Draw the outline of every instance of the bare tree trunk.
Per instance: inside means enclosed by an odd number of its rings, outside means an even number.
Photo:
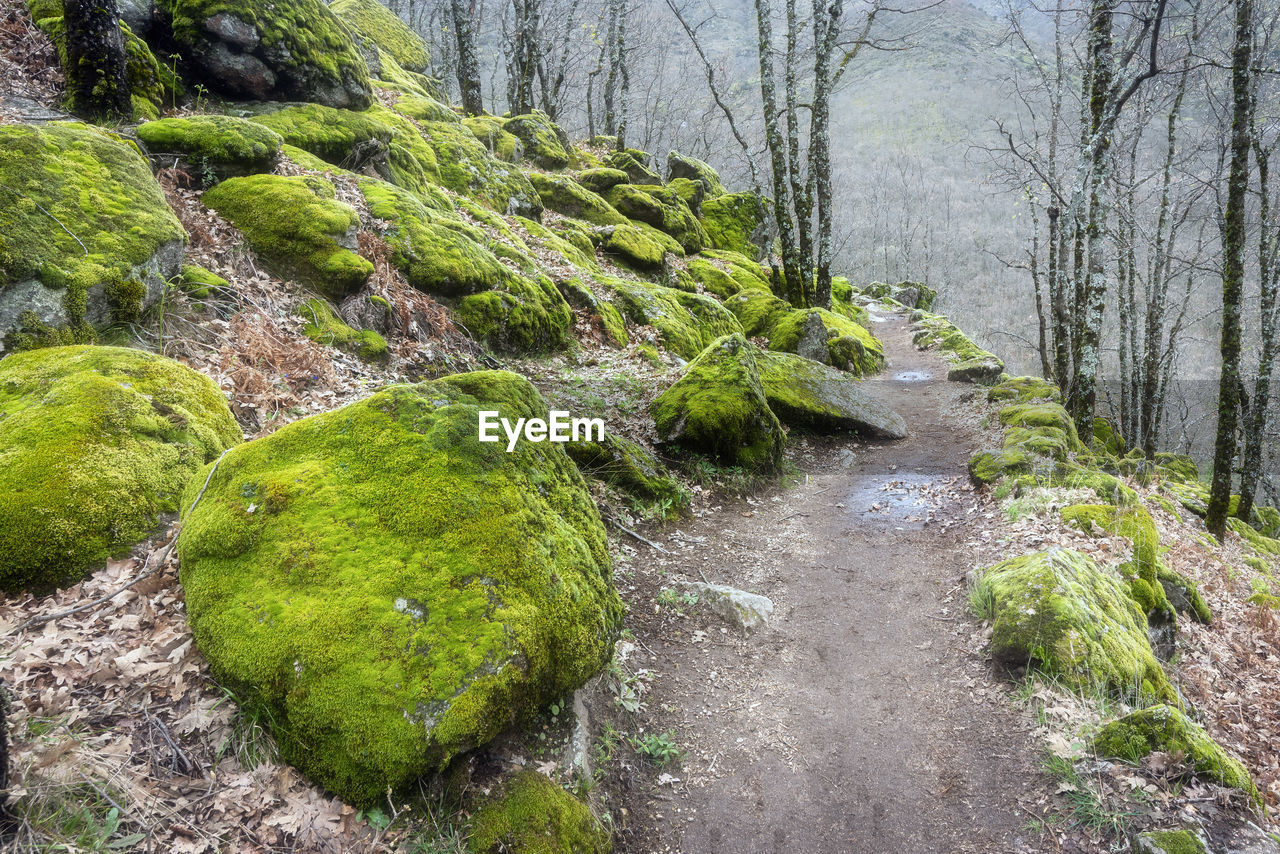
[[[626,28],[628,13],[628,0],[617,0],[619,8],[617,30],[617,54],[619,66],[618,104],[619,108],[616,131],[617,139],[617,150],[622,151],[627,147],[626,140],[628,113],[628,99],[630,83],[629,65],[627,55]]]
[[[1277,223],[1273,220],[1269,182],[1269,168],[1272,151],[1262,147],[1256,131],[1252,132],[1254,154],[1258,169],[1260,202],[1259,219],[1261,226],[1259,230],[1260,326],[1260,341],[1259,364],[1252,404],[1246,419],[1240,497],[1237,515],[1247,521],[1251,521],[1259,477],[1263,469],[1262,451],[1271,396],[1271,382],[1277,351],[1277,297],[1280,290],[1276,261],[1277,241],[1276,235]]]
[[[1034,290],[1038,328],[1038,351],[1040,356],[1042,376],[1047,379],[1052,379],[1053,371],[1049,356],[1048,329],[1048,320],[1043,292],[1044,288],[1039,264],[1040,240],[1040,226],[1034,199],[1029,190],[1027,195],[1033,223],[1032,240],[1032,247],[1030,255],[1030,270]]]
[[[798,23],[796,11],[796,0],[785,0],[787,31],[784,75],[789,183],[793,201],[797,234],[797,248],[801,280],[802,305],[810,305],[813,299],[813,276],[814,258],[811,237],[812,203],[809,193],[809,183],[804,176],[799,128],[800,105],[797,88],[797,57]]]
[[[116,0],[63,0],[67,61],[65,71],[72,112],[83,118],[128,120],[133,112],[127,75],[126,60]]]
[[[831,64],[838,38],[844,0],[813,0],[814,34],[814,87],[810,134],[810,181],[817,203],[817,238],[813,306],[830,309],[833,251],[833,200],[830,149],[830,102],[833,83]],[[875,10],[869,16],[865,37]],[[809,214],[807,197],[804,214]]]
[[[1236,26],[1232,60],[1232,117],[1229,171],[1223,229],[1223,313],[1220,349],[1222,363],[1219,383],[1218,414],[1212,482],[1206,516],[1206,529],[1220,540],[1224,538],[1231,494],[1234,460],[1236,456],[1241,384],[1241,308],[1244,274],[1244,254],[1246,235],[1246,198],[1249,181],[1250,136],[1252,105],[1250,71],[1253,35],[1252,0],[1235,0]]]
[[[761,88],[766,142],[770,156],[774,202],[774,214],[782,250],[783,286],[787,300],[796,306],[804,306],[804,296],[797,255],[794,224],[789,202],[786,141],[779,127],[773,54],[771,9],[769,0],[755,0],[758,35],[758,57],[761,79]]]
[[[461,103],[465,112],[470,116],[483,114],[482,86],[474,30],[475,11],[474,2],[469,3],[465,0],[450,0],[455,33],[457,63],[456,72],[459,85]]]

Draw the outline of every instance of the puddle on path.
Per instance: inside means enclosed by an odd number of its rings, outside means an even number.
[[[909,383],[926,381],[932,379],[932,374],[922,371],[905,371],[899,373],[894,376],[894,380],[898,382]]]
[[[838,505],[849,514],[891,525],[900,529],[922,530],[926,523],[935,518],[954,487],[954,479],[950,478],[939,480],[933,476],[907,473],[883,473],[853,478],[849,490]]]

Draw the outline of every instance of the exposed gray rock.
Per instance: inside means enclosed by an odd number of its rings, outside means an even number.
[[[990,359],[973,359],[954,364],[948,371],[948,381],[967,382],[983,385],[992,385],[998,381],[1005,368],[1004,364],[994,357]]]
[[[758,370],[769,406],[784,423],[821,429],[850,429],[872,436],[895,439],[904,438],[908,435],[907,427],[902,417],[869,394],[861,381],[851,375],[795,354],[762,350],[756,354]]]
[[[712,611],[726,620],[746,635],[767,624],[774,608],[773,601],[762,595],[749,593],[730,586],[711,584],[700,582],[686,582],[683,586],[698,593],[700,600],[708,606]]]

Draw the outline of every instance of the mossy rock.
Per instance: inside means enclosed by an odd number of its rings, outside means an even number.
[[[514,219],[528,234],[530,239],[526,242],[560,255],[565,265],[576,268],[583,272],[598,272],[599,268],[595,256],[595,248],[585,231],[578,234],[563,235],[533,220],[518,217]]]
[[[544,275],[529,277],[512,273],[498,288],[462,298],[455,307],[456,320],[474,337],[499,350],[520,354],[543,352],[565,348],[572,339],[572,311],[552,281]]]
[[[574,278],[556,282],[556,286],[570,306],[588,313],[606,341],[618,347],[625,347],[630,341],[621,312],[611,303],[598,298],[582,279]]]
[[[644,447],[624,437],[606,432],[602,441],[573,441],[565,444],[566,451],[586,476],[597,479],[645,500],[669,502],[673,511],[677,511],[688,505],[689,495],[682,485],[668,474],[662,464]]]
[[[884,302],[896,308],[917,309],[927,313],[932,307],[937,296],[936,291],[919,282],[904,281],[896,284],[875,282],[866,286],[861,290],[864,296]]]
[[[194,298],[199,299],[206,299],[220,292],[224,292],[230,288],[230,283],[224,278],[198,265],[183,265],[180,280],[180,284],[184,291]]]
[[[343,321],[325,299],[313,298],[300,303],[297,313],[304,320],[303,333],[312,340],[327,346],[333,346],[353,354],[366,361],[373,362],[385,361],[389,355],[387,341],[374,330],[355,330]]]
[[[1227,520],[1228,528],[1243,538],[1246,544],[1259,553],[1273,556],[1280,555],[1280,539],[1271,538],[1262,534],[1239,518],[1232,517]]]
[[[641,224],[624,223],[618,225],[604,226],[599,230],[603,238],[601,245],[602,252],[627,265],[642,271],[652,272],[662,268],[669,247],[654,233]]]
[[[376,69],[376,78],[372,82],[376,88],[400,95],[409,95],[434,98],[442,95],[439,80],[404,68],[392,56],[381,49],[376,49],[376,60],[370,60],[370,55],[366,52],[366,59],[372,74]]]
[[[754,193],[745,192],[723,195],[713,199],[707,199],[701,205],[700,220],[708,236],[710,246],[715,249],[735,251],[755,261],[765,256],[768,240],[764,201]]]
[[[251,247],[269,267],[282,276],[295,278],[327,297],[337,300],[362,286],[373,272],[373,264],[354,253],[359,217],[349,205],[336,201],[333,185],[317,177],[285,177],[270,174],[227,179],[204,194],[203,203],[231,221],[245,236]]]
[[[864,326],[868,326],[871,322],[869,312],[866,307],[860,304],[855,304],[853,299],[854,289],[845,277],[833,277],[831,284],[831,311]],[[766,275],[761,272],[756,275]]]
[[[906,423],[898,414],[864,391],[860,382],[848,374],[794,354],[770,351],[758,351],[755,355],[760,378],[770,408],[787,425],[808,427],[819,430],[849,430],[878,438],[901,439],[908,435]]]
[[[1074,452],[1083,449],[1073,421],[1069,414],[1060,404],[1048,402],[1042,403],[1012,404],[1001,409],[999,415],[1000,422],[1007,427],[1042,428],[1051,428],[1059,431],[1067,437],[1070,449]]]
[[[357,43],[366,53],[372,49],[381,51],[393,58],[396,64],[409,72],[424,73],[431,62],[427,44],[406,24],[398,16],[377,0],[334,0],[329,7],[354,33]]]
[[[453,121],[422,121],[419,126],[425,139],[436,155],[441,185],[455,192],[473,199],[491,210],[504,215],[519,215],[538,220],[544,207],[538,193],[524,172],[516,166],[498,159],[455,116]]]
[[[920,349],[938,348],[951,364],[948,373],[948,380],[989,385],[999,382],[1005,368],[1004,363],[993,354],[979,347],[944,316],[922,312],[919,319],[914,322],[913,342]]]
[[[493,795],[472,807],[466,850],[472,854],[610,854],[613,848],[610,834],[593,815],[589,807],[542,774],[532,770],[516,773]]]
[[[1025,376],[1002,378],[1000,382],[988,389],[986,398],[990,402],[1004,402],[1027,403],[1043,400],[1053,402],[1061,402],[1061,393],[1055,384],[1036,377]]]
[[[773,471],[780,465],[785,438],[781,423],[769,407],[760,379],[755,357],[755,349],[740,332],[717,339],[686,367],[680,378],[653,401],[651,408],[660,442],[707,454],[752,471]]]
[[[668,180],[686,179],[697,182],[702,188],[705,199],[714,199],[726,194],[726,190],[716,170],[705,162],[696,158],[685,156],[673,150],[668,153],[667,162]]]
[[[1148,642],[1146,618],[1121,581],[1098,566],[1091,557],[1067,549],[1054,549],[1010,559],[981,572],[970,596],[979,615],[993,624],[990,651],[994,658],[1011,666],[1032,664],[1063,681],[1070,688],[1087,692],[1102,689],[1122,698],[1144,698],[1177,703],[1176,695]]]
[[[1198,467],[1193,459],[1186,455],[1163,452],[1156,452],[1154,460],[1157,466],[1157,470],[1164,479],[1183,483],[1194,484],[1200,484],[1200,475]]]
[[[1209,849],[1201,835],[1195,831],[1184,829],[1158,830],[1141,832],[1132,838],[1132,849],[1135,854],[1209,854]]]
[[[504,120],[489,115],[463,117],[462,123],[490,152],[494,157],[506,162],[518,162],[522,157],[525,150],[520,139],[505,128]]]
[[[692,294],[646,282],[601,276],[596,278],[610,293],[610,299],[625,319],[634,324],[651,326],[657,330],[665,348],[685,359],[693,359],[713,341],[722,336],[742,331],[741,326],[731,312],[714,299],[704,295]]]
[[[1154,521],[1146,509],[1138,505],[1123,507],[1104,505],[1081,504],[1066,507],[1061,510],[1062,519],[1090,535],[1115,534],[1130,540],[1133,546],[1133,557],[1118,568],[1130,586],[1130,593],[1146,614],[1151,625],[1174,622],[1174,613],[1159,577],[1161,565],[1159,559],[1159,537]]]
[[[606,167],[598,167],[584,170],[576,174],[575,181],[583,187],[595,193],[603,195],[609,191],[612,187],[630,182],[626,173],[620,170]]]
[[[217,115],[166,118],[141,124],[135,132],[153,155],[176,153],[198,173],[208,168],[218,180],[272,171],[280,152],[282,137],[271,129],[249,120]]]
[[[1126,452],[1126,446],[1123,438],[1110,420],[1099,416],[1094,416],[1092,424],[1091,446],[1096,452],[1118,458],[1124,456]]]
[[[555,175],[532,172],[528,176],[544,207],[560,214],[600,226],[624,224],[628,221],[602,197],[579,184],[567,175]]]
[[[373,101],[367,65],[348,28],[322,0],[276,0],[268,5],[240,0],[158,0],[158,9],[166,17],[176,46],[188,64],[215,90],[242,99],[300,101],[341,108],[366,109]]]
[[[683,253],[696,253],[708,243],[706,232],[686,204],[672,191],[663,187],[626,184],[618,184],[606,191],[605,197],[616,210],[628,218],[650,226],[672,237],[680,246]]]
[[[425,122],[438,122],[460,124],[463,120],[451,106],[429,95],[403,94],[396,100],[394,107],[395,111],[406,117]]]
[[[1136,762],[1156,751],[1180,755],[1197,775],[1245,793],[1258,807],[1262,805],[1261,797],[1246,768],[1240,761],[1232,757],[1200,726],[1188,718],[1180,709],[1161,704],[1135,711],[1102,727],[1094,738],[1092,747],[1101,756]]]
[[[71,338],[91,338],[92,328],[134,319],[163,293],[165,282],[179,273],[186,235],[151,173],[147,162],[134,147],[114,135],[83,124],[54,122],[41,125],[0,125],[0,337],[21,328],[28,312],[39,324],[71,330]]]
[[[1107,503],[1124,506],[1131,506],[1137,504],[1139,500],[1136,492],[1119,478],[1092,467],[1067,462],[1055,466],[1050,474],[1051,485],[1075,489],[1091,489]]]
[[[504,122],[504,129],[519,139],[523,145],[524,156],[538,166],[545,169],[563,169],[572,164],[572,148],[565,132],[544,113],[536,110],[533,113],[511,117]]]
[[[1157,567],[1157,578],[1170,604],[1176,611],[1187,615],[1200,624],[1211,625],[1213,620],[1212,612],[1200,593],[1196,584],[1178,572],[1162,564]]]
[[[698,255],[689,257],[687,265],[691,275],[708,291],[726,299],[734,294],[748,290],[770,291],[769,274],[760,264],[739,253],[727,250],[703,249]],[[867,313],[864,309],[848,306],[849,311],[843,311],[833,299],[833,310],[865,326],[868,319]],[[716,272],[708,272],[708,267],[713,268]]]
[[[445,296],[458,296],[490,290],[505,283],[515,275],[484,245],[485,238],[482,231],[466,224],[456,217],[449,217],[427,208],[410,192],[375,179],[360,179],[359,186],[373,216],[388,223],[384,236],[392,250],[392,262],[412,286],[427,293]]]
[[[651,161],[651,156],[645,152],[630,149],[623,151],[615,151],[606,158],[607,165],[611,168],[617,169],[626,173],[630,182],[634,184],[661,185],[662,181],[659,175],[647,166]]]
[[[339,410],[303,419],[229,453],[211,474],[204,498],[186,518],[177,544],[189,623],[214,676],[270,723],[282,757],[329,791],[360,807],[384,803],[388,789],[401,794],[420,775],[441,769],[458,753],[474,749],[584,683],[610,660],[623,609],[612,584],[606,533],[582,477],[558,444],[521,441],[511,454],[504,443],[477,442],[479,411],[492,410],[511,420],[543,415],[548,407],[527,379],[505,372],[477,372],[422,384],[390,386]],[[198,484],[183,499],[189,507]]]
[[[221,392],[211,380],[172,360],[134,349],[73,345],[13,354],[0,361],[0,486],[0,590],[45,589],[73,582],[154,532],[163,514],[177,513],[182,490],[201,467],[243,438]]]
[[[883,344],[867,328],[825,309],[797,309],[769,292],[761,290],[745,290],[727,299],[724,304],[739,320],[746,335],[767,337],[770,350],[793,353],[861,376],[877,372],[884,367]]]

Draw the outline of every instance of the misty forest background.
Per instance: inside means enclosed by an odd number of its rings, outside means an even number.
[[[833,269],[856,282],[918,280],[939,291],[942,311],[1005,359],[1012,374],[1041,374],[1041,317],[1052,340],[1046,267],[1054,193],[1069,194],[1088,111],[1081,82],[1090,66],[1089,4],[1075,0],[848,0],[840,5],[840,36],[832,62],[844,66],[831,97],[830,136]],[[1223,280],[1223,234],[1231,142],[1233,5],[1225,2],[1171,3],[1157,35],[1157,74],[1143,81],[1121,112],[1108,151],[1101,223],[1107,285],[1098,376],[1098,412],[1137,432],[1124,410],[1140,410],[1141,380],[1125,364],[1142,358],[1154,294],[1164,295],[1151,349],[1160,358],[1157,386],[1165,405],[1157,442],[1162,450],[1191,453],[1205,469],[1212,458],[1217,415]],[[458,102],[457,22],[463,16],[476,41],[484,110],[501,115],[521,96],[552,115],[575,139],[624,129],[626,145],[652,152],[661,164],[670,149],[704,159],[720,170],[730,190],[770,189],[754,0],[391,0],[388,4],[432,45],[432,72]],[[1258,375],[1268,234],[1275,231],[1254,175],[1247,202],[1244,270],[1242,387],[1250,398]],[[813,4],[769,3],[780,88],[786,65],[788,4],[793,8],[801,145],[808,147],[806,107],[812,94]],[[1272,40],[1280,3],[1255,0],[1255,121],[1268,158],[1280,109],[1272,79]],[[1114,2],[1115,76],[1121,85],[1146,72],[1152,2]],[[1275,403],[1267,407],[1260,502],[1278,503]],[[1135,322],[1122,327],[1121,310]]]

